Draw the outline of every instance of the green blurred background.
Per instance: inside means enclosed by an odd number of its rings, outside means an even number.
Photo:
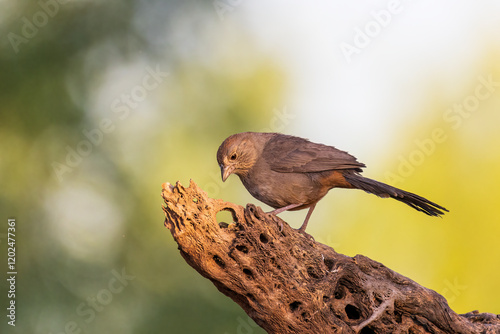
[[[194,180],[212,196],[243,205],[254,201],[235,176],[222,184],[215,156],[217,146],[230,134],[243,131],[275,131],[298,135],[349,151],[368,166],[365,175],[420,194],[450,209],[442,219],[428,217],[399,203],[354,191],[334,190],[319,204],[307,230],[320,241],[347,255],[364,254],[444,295],[453,309],[460,313],[476,310],[500,314],[500,215],[498,211],[500,192],[500,5],[494,1],[409,1],[373,1],[362,6],[341,1],[144,1],[43,0],[39,2],[3,0],[0,18],[0,172],[2,224],[0,228],[1,309],[7,308],[7,218],[16,218],[17,281],[16,290],[16,327],[9,326],[2,314],[1,333],[263,333],[236,304],[221,294],[182,260],[169,233],[163,226],[161,183]],[[306,212],[281,214],[293,227],[299,227]]]

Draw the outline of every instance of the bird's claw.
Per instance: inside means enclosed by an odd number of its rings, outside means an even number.
[[[275,220],[279,228],[279,232],[283,232],[284,226],[283,221],[277,216],[272,212],[269,212],[269,215],[270,213],[273,217],[273,220]]]
[[[281,220],[279,220],[278,223],[279,228],[279,232],[283,232],[284,224],[283,226],[283,221]]]
[[[314,237],[306,232],[305,233],[305,229],[300,228],[296,230],[298,231],[298,232],[303,235],[307,238],[313,240],[311,241],[315,241]]]

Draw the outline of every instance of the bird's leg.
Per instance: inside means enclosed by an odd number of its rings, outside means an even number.
[[[314,209],[316,204],[313,204],[309,209],[304,221],[302,225],[298,230],[299,232],[303,234],[308,234],[304,232],[306,228],[311,215]]]
[[[292,209],[301,205],[302,204],[291,204],[284,207],[276,209],[268,213],[275,215],[276,215],[282,212],[286,211],[290,209]],[[283,224],[281,220],[280,220],[279,224],[280,228],[280,233],[283,229]]]
[[[291,204],[284,207],[276,209],[268,213],[275,215],[276,215],[285,211],[292,209],[301,205],[302,204]]]

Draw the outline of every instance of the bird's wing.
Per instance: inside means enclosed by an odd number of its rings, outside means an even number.
[[[318,172],[332,170],[353,169],[359,171],[366,165],[357,161],[355,157],[344,151],[339,150],[334,147],[321,144],[314,143],[302,138],[286,135],[278,134],[270,139],[264,148],[262,155],[263,159],[267,162],[272,170],[279,172]]]

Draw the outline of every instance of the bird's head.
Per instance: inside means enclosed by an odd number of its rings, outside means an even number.
[[[217,152],[217,160],[220,167],[222,180],[224,181],[233,173],[240,176],[240,177],[246,175],[253,166],[258,157],[258,153],[255,146],[255,141],[251,133],[238,133],[227,138],[220,146]]]

